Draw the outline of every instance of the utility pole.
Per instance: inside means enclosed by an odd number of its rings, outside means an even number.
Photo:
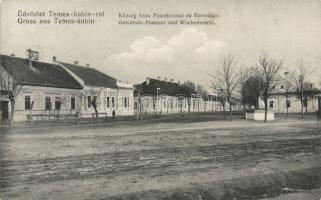
[[[286,81],[286,104],[287,116],[288,118],[288,103],[287,105],[288,99],[289,85],[288,80],[288,76],[289,72],[284,72],[285,77]]]

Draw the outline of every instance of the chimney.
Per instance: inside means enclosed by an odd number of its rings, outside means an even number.
[[[87,62],[86,67],[90,67],[90,63],[89,65]]]
[[[165,83],[167,80],[167,78],[164,78]]]
[[[74,61],[74,64],[77,65],[79,64],[79,61],[75,60],[77,61]]]
[[[178,81],[178,85],[179,84],[182,82]]]
[[[150,78],[148,76],[146,79],[146,83],[148,86],[150,82]]]
[[[172,84],[174,80],[172,79],[170,79],[170,81]]]
[[[56,56],[53,56],[52,60],[54,61],[52,62],[56,62],[57,60]]]
[[[26,50],[27,54],[27,58],[30,62],[31,60],[38,61],[39,59],[39,52],[37,51],[35,51],[29,48],[29,49]]]
[[[161,80],[161,76],[158,76],[157,79],[160,80]]]

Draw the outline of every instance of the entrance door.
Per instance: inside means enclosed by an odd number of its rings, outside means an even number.
[[[8,101],[0,101],[0,108],[2,115],[1,117],[2,121],[7,120],[9,116],[8,109]]]

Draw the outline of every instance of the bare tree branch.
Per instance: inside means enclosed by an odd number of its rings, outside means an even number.
[[[216,68],[215,73],[210,75],[212,79],[211,82],[211,86],[213,89],[222,91],[220,95],[221,102],[225,113],[225,101],[222,99],[226,99],[230,106],[230,120],[232,120],[232,110],[231,106],[232,102],[231,101],[231,97],[233,96],[238,85],[240,80],[239,75],[239,69],[235,57],[230,54],[229,54],[224,57],[223,58],[220,63]]]
[[[263,53],[258,62],[259,64],[252,68],[251,72],[254,77],[258,80],[259,85],[258,85],[260,93],[260,97],[263,99],[265,106],[265,122],[267,122],[267,101],[272,91],[278,83],[280,79],[279,78],[278,73],[282,67],[283,63],[282,61],[276,61],[272,59],[270,59],[266,53]]]

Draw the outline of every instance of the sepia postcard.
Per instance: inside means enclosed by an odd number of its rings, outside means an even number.
[[[56,200],[60,199],[95,200],[99,199],[124,200],[321,200],[321,0],[109,0],[0,0],[0,200]]]

